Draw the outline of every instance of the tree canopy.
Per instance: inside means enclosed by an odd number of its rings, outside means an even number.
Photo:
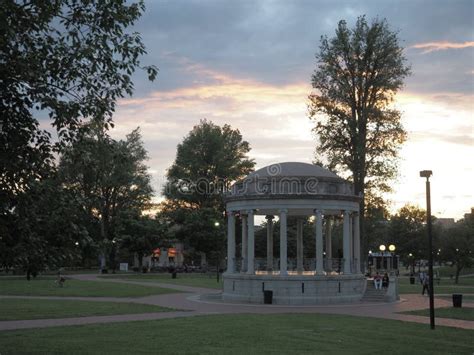
[[[168,181],[163,192],[168,199],[177,200],[201,207],[212,207],[223,211],[222,194],[230,185],[234,181],[245,176],[254,169],[255,162],[247,157],[250,147],[248,142],[242,140],[242,136],[237,129],[233,129],[227,124],[221,127],[203,119],[199,125],[195,126],[178,146],[175,161],[168,171],[167,176]]]
[[[317,151],[318,157],[328,161],[329,168],[341,172],[348,172],[354,184],[356,194],[373,195],[390,190],[389,180],[396,175],[396,164],[400,145],[406,140],[406,133],[401,124],[401,113],[391,106],[394,96],[401,88],[404,80],[411,72],[399,43],[398,34],[390,29],[386,20],[375,19],[369,24],[364,15],[357,19],[354,29],[350,29],[345,21],[340,21],[334,37],[322,36],[319,51],[316,55],[317,67],[312,77],[312,85],[315,90],[309,97],[309,114],[316,124],[314,130],[318,138]],[[364,199],[360,210],[366,209]],[[363,230],[363,220],[360,228]]]
[[[62,184],[57,174],[53,173],[47,178],[33,183],[27,191],[19,196],[18,203],[6,223],[2,224],[0,243],[0,266],[7,270],[12,267],[25,271],[28,278],[47,267],[56,268],[66,265],[70,265],[80,258],[81,250],[78,246],[79,242],[86,244],[90,242],[89,234],[80,217],[80,210],[78,205],[74,203],[73,195]]]
[[[415,259],[428,259],[428,242],[426,224],[426,211],[412,205],[406,205],[401,208],[398,211],[395,215],[391,216],[387,235],[388,239],[387,243],[390,242],[396,245],[397,249],[396,250],[402,261],[408,263]]]
[[[83,123],[92,120],[108,128],[111,124],[117,98],[132,94],[133,88],[131,77],[136,68],[144,68],[148,73],[150,79],[154,79],[158,70],[153,66],[141,66],[141,56],[146,53],[140,35],[127,30],[141,15],[144,10],[144,2],[134,3],[122,1],[97,0],[93,1],[78,0],[30,1],[5,0],[0,7],[0,174],[1,212],[4,216],[18,202],[16,197],[28,188],[30,183],[43,177],[53,159],[50,133],[40,128],[40,119],[44,122],[48,116],[59,135],[57,146],[74,137]]]
[[[396,33],[390,30],[387,21],[376,19],[369,25],[367,19],[363,16],[358,18],[354,29],[349,29],[345,21],[340,21],[336,30],[336,36],[330,39],[322,37],[319,51],[316,57],[319,64],[312,77],[312,85],[317,91],[310,95],[310,116],[316,123],[315,131],[319,140],[317,151],[328,160],[331,168],[341,171],[350,171],[355,185],[356,193],[362,192],[375,187],[383,191],[388,190],[387,179],[393,177],[396,171],[396,160],[400,144],[404,142],[406,135],[400,121],[401,113],[389,105],[403,84],[403,80],[410,72]]]
[[[74,194],[76,203],[81,207],[85,222],[89,227],[89,233],[97,243],[102,244],[102,249],[107,249],[110,242],[119,242],[125,225],[129,224],[126,220],[140,214],[145,209],[149,206],[153,191],[145,162],[147,158],[147,153],[143,146],[139,129],[133,131],[127,135],[126,140],[117,141],[111,138],[100,129],[94,128],[85,132],[78,140],[66,147],[60,161],[59,170],[63,184]]]
[[[139,18],[144,10],[143,2],[104,0],[58,0],[46,1],[4,0],[0,7],[0,228],[2,234],[2,263],[31,265],[34,258],[38,268],[64,263],[68,255],[77,254],[76,242],[83,241],[82,250],[93,250],[93,243],[83,235],[94,234],[88,220],[81,217],[81,207],[93,202],[84,200],[78,202],[70,187],[63,185],[61,172],[57,171],[57,158],[75,141],[79,141],[86,128],[97,127],[104,131],[113,126],[112,117],[117,99],[133,93],[132,74],[138,69],[146,70],[151,81],[157,74],[157,67],[142,65],[141,60],[146,51],[139,33],[131,32],[130,28]],[[42,128],[51,123],[59,138],[52,139],[51,132]],[[95,166],[82,166],[84,170],[75,172],[84,177]],[[10,259],[12,248],[16,248],[14,260]],[[92,160],[90,156],[83,156],[84,160]],[[63,250],[63,255],[54,252]],[[83,141],[78,145],[88,145]],[[127,170],[131,166],[121,166]]]
[[[159,218],[167,223],[174,238],[185,242],[187,246],[193,248],[199,252],[208,253],[218,261],[222,256],[225,240],[222,228],[225,224],[224,213],[223,194],[233,181],[242,178],[252,171],[255,164],[247,155],[250,150],[250,144],[243,140],[239,131],[228,125],[220,126],[206,120],[202,120],[199,125],[195,126],[178,146],[175,161],[168,171],[167,176],[168,181],[164,188],[163,193],[167,199],[162,203]]]
[[[439,258],[443,261],[452,263],[456,268],[455,275],[455,283],[458,283],[460,273],[463,269],[474,266],[474,216],[470,216],[457,222],[455,226],[445,231],[441,239],[439,251]]]

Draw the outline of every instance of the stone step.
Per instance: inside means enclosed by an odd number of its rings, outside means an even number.
[[[363,297],[378,298],[384,298],[385,296],[385,294],[369,294],[365,293]]]
[[[364,297],[368,297],[381,298],[385,297],[385,293],[381,294],[366,294],[368,293],[364,294]]]
[[[366,290],[361,300],[363,302],[385,302],[385,300],[386,290],[382,289],[376,289],[373,283],[373,281],[369,280],[368,279],[366,287]]]
[[[373,289],[369,289],[365,291],[367,292],[365,293],[369,293],[380,294],[387,292],[384,290],[377,290]]]
[[[385,299],[384,298],[380,299],[374,299],[366,298],[362,298],[361,301],[364,302],[385,302]]]
[[[378,290],[372,289],[374,290],[366,290],[366,293],[381,294],[385,294],[385,290]]]

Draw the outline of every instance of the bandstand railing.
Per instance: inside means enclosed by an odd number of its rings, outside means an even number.
[[[280,266],[279,258],[274,258],[272,268],[268,267],[266,258],[254,258],[254,264],[255,272],[260,274],[265,273],[279,274]],[[344,258],[324,258],[323,266],[324,271],[328,274],[343,274],[344,268]],[[303,258],[303,272],[306,274],[314,273],[316,269],[316,262],[315,258]],[[287,271],[291,274],[295,274],[299,272],[297,268],[297,258],[288,258]],[[242,258],[234,258],[234,262],[235,272],[247,272]],[[353,259],[350,264],[350,272],[354,273],[358,272],[358,259]]]

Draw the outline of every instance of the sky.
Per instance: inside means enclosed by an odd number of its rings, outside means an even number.
[[[394,105],[403,112],[403,123],[409,138],[401,149],[399,176],[393,183],[394,192],[386,196],[393,212],[407,203],[425,206],[425,183],[419,176],[419,170],[432,170],[432,211],[435,216],[460,218],[474,206],[474,1],[321,1],[317,0],[233,1],[180,0],[174,1],[145,1],[147,9],[133,29],[141,33],[148,52],[142,63],[159,67],[157,81],[149,83],[142,72],[134,75],[135,91],[133,97],[120,100],[115,117],[116,128],[110,133],[116,138],[122,138],[139,125],[150,158],[148,162],[158,200],[166,172],[175,159],[177,145],[200,120],[205,118],[219,125],[228,124],[239,130],[252,149],[249,156],[255,160],[257,169],[273,163],[289,161],[312,162],[317,140],[312,132],[313,124],[307,114],[308,95],[312,92],[310,77],[316,66],[315,56],[321,35],[333,36],[338,21],[344,19],[352,28],[358,16],[366,14],[369,21],[375,17],[386,18],[392,30],[396,30],[413,73],[397,96]]]

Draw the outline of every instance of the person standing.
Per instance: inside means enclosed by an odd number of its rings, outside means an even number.
[[[420,273],[419,271],[419,278],[420,284],[422,284],[423,285],[426,273],[425,275],[425,272],[421,271]]]
[[[426,291],[429,296],[429,275],[425,275],[423,281],[422,285],[423,285],[422,291],[422,295],[424,295],[426,289]]]

